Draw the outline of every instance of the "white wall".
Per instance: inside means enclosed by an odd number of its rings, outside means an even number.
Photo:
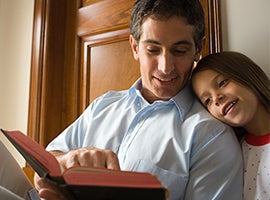
[[[267,74],[270,78],[270,0],[220,0],[221,4],[223,44],[223,50],[239,51],[243,53],[249,57],[259,65]]]
[[[0,128],[12,130],[17,129],[26,132],[27,128],[28,108],[29,85],[30,73],[31,54],[32,32],[33,18],[34,0],[0,0],[0,92],[1,96],[0,101]],[[14,153],[21,165],[24,165],[24,160],[18,154]],[[13,147],[10,151],[14,152]]]

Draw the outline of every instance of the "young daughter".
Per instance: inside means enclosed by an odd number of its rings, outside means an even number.
[[[200,60],[193,72],[192,79],[193,90],[207,110],[216,118],[234,127],[237,133],[242,130],[244,134],[244,138],[241,142],[245,167],[244,176],[244,199],[249,200],[266,199],[270,199],[270,81],[267,75],[263,72],[259,66],[250,59],[244,55],[236,52],[223,52],[206,56]]]

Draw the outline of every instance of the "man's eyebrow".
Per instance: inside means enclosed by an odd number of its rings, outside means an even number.
[[[180,45],[187,45],[191,46],[192,44],[192,43],[186,40],[182,40],[184,41],[179,41],[174,43],[173,45],[175,46]],[[149,39],[147,39],[141,42],[145,43],[149,43],[152,44],[161,45],[161,43],[155,40]]]
[[[141,42],[146,43],[150,43],[160,45],[162,44],[158,42],[158,41],[150,39],[147,39]]]
[[[192,46],[193,44],[189,41],[185,40],[181,40],[183,41],[179,41],[173,44],[174,46],[181,45],[185,45]]]

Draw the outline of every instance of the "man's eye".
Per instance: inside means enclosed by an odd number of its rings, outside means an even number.
[[[159,52],[159,50],[157,49],[147,49],[148,52],[152,54],[160,53]]]
[[[218,85],[220,86],[218,87],[223,87],[228,81],[228,79],[227,79],[220,81]]]
[[[175,55],[183,55],[188,51],[186,50],[174,50],[173,53]]]

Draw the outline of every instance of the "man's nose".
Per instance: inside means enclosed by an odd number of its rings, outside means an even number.
[[[165,53],[160,56],[158,66],[159,70],[165,74],[169,74],[173,71],[175,66],[174,65],[173,57],[168,53]]]

